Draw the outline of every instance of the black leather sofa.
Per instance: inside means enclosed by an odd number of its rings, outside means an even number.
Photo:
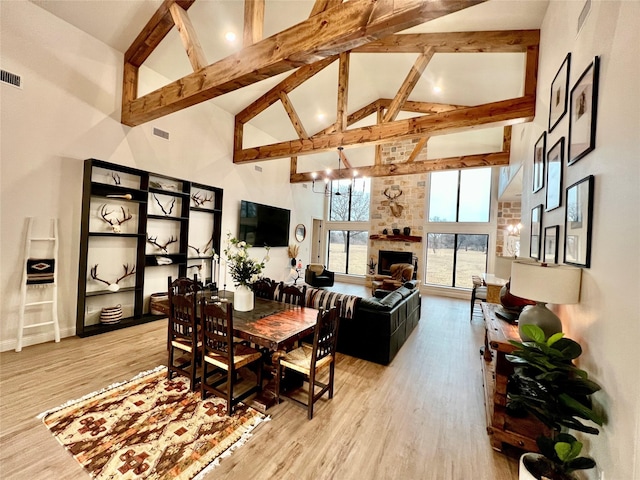
[[[421,312],[421,301],[419,289],[415,287],[415,282],[408,282],[393,292],[377,290],[375,297],[361,299],[354,311],[352,318],[341,318],[339,327],[338,344],[337,350],[342,353],[385,365],[391,362],[416,326],[420,318]]]

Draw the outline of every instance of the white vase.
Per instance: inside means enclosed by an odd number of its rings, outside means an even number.
[[[234,293],[234,310],[241,311],[251,311],[254,307],[254,296],[253,291],[248,287],[243,285],[239,285],[236,289]]]
[[[530,473],[524,464],[524,457],[540,455],[535,453],[526,453],[521,456],[519,462],[519,480],[536,480],[534,475]]]

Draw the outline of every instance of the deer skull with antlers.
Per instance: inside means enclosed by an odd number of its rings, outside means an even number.
[[[95,264],[90,270],[90,274],[91,278],[95,280],[103,283],[107,285],[107,289],[112,292],[116,292],[120,289],[119,282],[123,279],[135,274],[135,266],[130,268],[128,264],[124,264],[123,266],[125,273],[114,282],[112,283],[98,277],[97,272],[98,264]]]
[[[103,221],[104,221],[110,225],[114,233],[121,233],[121,225],[132,218],[132,215],[130,211],[125,212],[124,207],[121,207],[122,219],[118,217],[111,217],[109,216],[116,211],[107,211],[107,205],[103,204],[100,209],[100,215]]]
[[[388,188],[382,193],[389,199],[382,202],[382,205],[390,207],[392,215],[395,217],[401,217],[404,207],[397,202],[396,203],[396,199],[403,194],[402,189],[396,194],[392,195],[388,193]]]

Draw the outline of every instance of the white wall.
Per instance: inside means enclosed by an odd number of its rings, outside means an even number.
[[[628,480],[640,478],[640,456],[638,438],[640,430],[640,317],[637,297],[640,292],[640,258],[638,251],[640,236],[640,146],[640,35],[640,1],[601,1],[593,0],[591,11],[581,32],[576,36],[577,19],[584,2],[551,1],[542,25],[536,115],[534,123],[514,129],[512,163],[524,163],[522,210],[523,218],[522,251],[529,252],[530,209],[544,201],[544,190],[531,194],[533,146],[548,124],[550,85],[566,54],[571,51],[570,89],[596,55],[601,58],[596,149],[573,165],[564,167],[563,189],[590,174],[595,175],[595,199],[591,267],[583,270],[580,304],[557,308],[567,335],[582,344],[584,352],[578,363],[604,388],[595,395],[595,403],[608,419],[598,436],[584,436],[585,452],[596,460],[599,468],[587,472],[587,477],[595,479],[604,471],[606,480]],[[564,231],[564,196],[563,207],[543,214],[543,226],[561,225],[561,238]],[[551,146],[562,136],[568,136],[568,113],[548,137],[546,145]]]
[[[0,223],[0,351],[13,348],[17,331],[26,216],[60,218],[59,285],[59,314],[63,336],[75,335],[75,325],[83,160],[90,157],[224,188],[223,241],[227,230],[237,234],[238,209],[241,198],[292,209],[291,242],[296,223],[304,223],[309,229],[312,216],[322,217],[322,202],[299,185],[291,186],[288,181],[289,160],[281,160],[238,166],[232,164],[233,116],[210,104],[202,104],[134,128],[120,124],[120,110],[123,55],[29,2],[0,2],[1,24],[1,67],[23,76],[23,90],[4,85],[0,86],[1,116]],[[279,280],[284,278],[288,261],[285,248],[274,248],[265,275]],[[52,332],[46,328],[33,330],[25,345],[52,339]],[[154,126],[171,133],[167,142],[150,134]],[[299,251],[304,263],[308,262],[310,238],[306,238]],[[33,317],[43,317],[47,311],[35,311]],[[255,251],[255,256],[262,259],[263,251]],[[250,135],[261,136],[261,132],[253,131]]]

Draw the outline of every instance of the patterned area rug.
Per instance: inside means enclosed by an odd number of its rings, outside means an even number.
[[[141,373],[133,379],[105,389],[39,415],[55,437],[94,478],[105,480],[124,479],[141,479],[186,480],[203,477],[206,472],[217,465],[220,459],[245,442],[254,428],[269,417],[243,404],[237,405],[232,417],[226,416],[226,401],[212,396],[202,402],[199,392],[189,392],[189,379],[179,376],[168,382],[166,367],[159,367],[152,371]]]

